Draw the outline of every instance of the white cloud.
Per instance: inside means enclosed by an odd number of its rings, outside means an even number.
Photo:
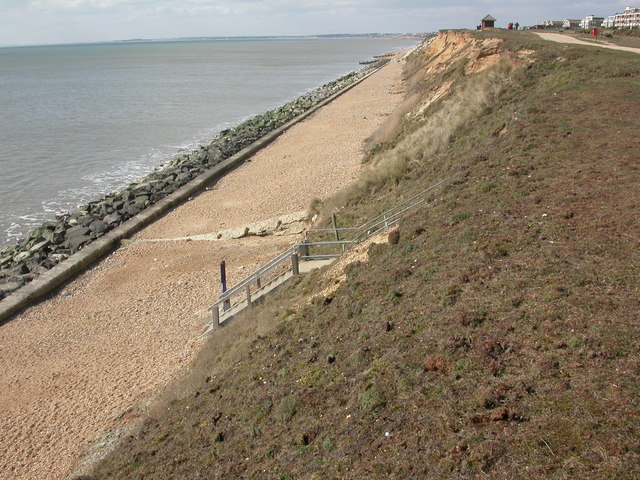
[[[473,28],[487,12],[498,18],[498,25],[505,25],[509,21],[519,21],[521,25],[538,23],[546,19],[579,18],[589,14],[609,15],[624,8],[617,1],[583,2],[560,0],[540,0],[533,2],[522,0],[479,0],[474,2],[457,0],[199,0],[0,0],[0,44],[58,43],[139,38],[187,36],[207,36],[342,33],[431,31],[443,28]]]

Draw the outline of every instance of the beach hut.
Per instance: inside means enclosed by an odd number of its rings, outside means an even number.
[[[495,23],[496,19],[490,15],[486,15],[481,21],[481,28],[484,29],[491,28],[495,28]]]

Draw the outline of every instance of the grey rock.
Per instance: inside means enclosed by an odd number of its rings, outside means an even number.
[[[89,226],[89,230],[92,232],[99,233],[103,233],[109,228],[109,224],[102,220],[94,220]]]
[[[92,221],[96,219],[96,217],[88,214],[78,218],[78,223],[85,227],[89,228],[88,227]]]
[[[23,286],[23,282],[7,282],[9,283],[0,284],[0,293],[5,294],[3,295],[9,294],[17,290]]]
[[[135,191],[137,195],[144,193],[148,193],[151,189],[151,185],[147,182],[141,184],[136,187]]]
[[[13,261],[13,255],[7,255],[5,256],[0,258],[0,267],[3,267],[12,263]]]
[[[42,238],[53,244],[57,245],[63,242],[64,238],[64,234],[60,231],[59,231],[47,229],[43,231]]]
[[[121,219],[121,216],[116,213],[112,213],[104,217],[103,221],[107,224],[112,225],[120,223]]]
[[[62,253],[61,253],[57,253],[49,256],[49,258],[52,262],[56,264],[64,260],[70,255]]]
[[[44,240],[40,242],[35,244],[31,247],[29,251],[32,253],[34,253],[41,250],[50,244],[49,240]]]
[[[133,216],[140,212],[142,209],[141,205],[133,203],[130,203],[125,206],[123,210],[128,214],[131,216]]]
[[[39,275],[40,275],[47,272],[50,267],[48,268],[44,265],[37,265],[31,270],[30,274]]]
[[[42,233],[44,229],[41,227],[39,228],[37,228],[30,232],[29,236],[29,240],[34,240],[38,239],[42,237]]]
[[[30,257],[31,256],[31,252],[27,251],[23,251],[14,256],[13,260],[14,260],[15,263],[18,263]]]
[[[190,176],[188,173],[180,173],[180,174],[176,176],[175,182],[181,184],[183,184],[189,181],[191,177]]]
[[[76,235],[65,241],[64,246],[72,251],[77,251],[83,246],[91,241],[91,237],[88,235]]]
[[[81,225],[79,225],[68,229],[65,234],[65,238],[69,239],[76,236],[84,236],[89,234],[90,232],[89,228]]]
[[[8,271],[9,275],[21,276],[30,273],[30,270],[26,264],[22,263],[18,265],[17,265],[9,270]]]

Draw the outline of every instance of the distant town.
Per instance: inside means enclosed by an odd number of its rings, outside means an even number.
[[[300,36],[286,36],[210,36],[186,37],[149,39],[145,38],[141,38],[111,41],[107,43],[141,43],[164,42],[188,42],[201,41],[224,40],[255,40],[278,39],[310,39],[317,38],[321,39],[334,38],[386,38],[384,39],[395,38],[422,39],[428,36],[430,33],[366,33],[362,34],[324,34]]]
[[[640,8],[634,7],[626,7],[623,12],[617,13],[607,16],[588,15],[583,18],[579,19],[547,20],[538,25],[530,27],[524,27],[531,29],[557,29],[590,30],[595,28],[626,29],[640,28]]]

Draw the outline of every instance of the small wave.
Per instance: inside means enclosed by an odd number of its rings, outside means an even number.
[[[0,214],[0,245],[12,245],[20,241],[31,231],[43,223],[52,219],[58,214],[71,211],[101,196],[121,190],[130,184],[138,181],[154,171],[166,167],[176,156],[188,153],[211,142],[220,132],[236,125],[241,122],[228,121],[219,124],[206,130],[179,144],[168,144],[154,149],[134,160],[125,161],[104,171],[86,175],[80,178],[85,182],[84,186],[77,188],[62,189],[56,192],[52,199],[41,203],[41,211],[24,214]]]
[[[38,212],[22,215],[6,214],[0,215],[0,227],[2,235],[0,235],[0,249],[4,246],[10,246],[20,242],[32,230],[40,225],[47,220],[48,214],[44,212]]]

